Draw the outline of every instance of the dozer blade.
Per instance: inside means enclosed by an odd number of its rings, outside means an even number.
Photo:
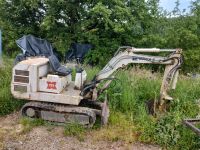
[[[94,101],[90,100],[85,100],[81,101],[80,106],[84,107],[88,107],[94,110],[97,116],[99,116],[101,119],[101,125],[106,125],[108,121],[109,115],[109,111],[110,113],[107,100],[107,97],[103,103],[101,102]]]
[[[103,102],[105,103],[102,103],[101,109],[102,107],[101,116],[101,125],[106,125],[108,121],[109,115],[109,109],[107,99]]]

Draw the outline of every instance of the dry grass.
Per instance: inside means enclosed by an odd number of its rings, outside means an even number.
[[[131,143],[135,141],[137,137],[137,133],[133,124],[130,120],[128,120],[126,116],[123,114],[119,112],[112,112],[112,113],[109,119],[109,123],[107,126],[103,127],[100,128],[95,130],[90,133],[95,140],[97,141],[101,140],[110,141],[124,141],[128,143]]]

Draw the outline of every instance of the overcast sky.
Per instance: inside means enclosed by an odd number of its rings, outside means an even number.
[[[177,0],[160,0],[160,6],[169,11],[173,10],[173,9],[175,6],[175,1]],[[188,6],[190,5],[191,0],[180,0],[180,8],[181,10],[184,9],[188,10]]]

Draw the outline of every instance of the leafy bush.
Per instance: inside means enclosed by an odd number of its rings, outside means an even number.
[[[186,14],[181,11],[179,7],[179,2],[176,2],[176,6],[173,11],[167,13],[163,10],[159,8],[159,0],[148,0],[144,1],[132,0],[114,0],[109,2],[104,0],[86,1],[66,1],[62,0],[52,1],[31,0],[9,1],[0,0],[0,26],[3,33],[3,45],[4,53],[10,56],[14,55],[18,49],[15,40],[27,34],[32,34],[38,37],[44,38],[50,41],[60,52],[64,53],[69,47],[71,43],[75,42],[92,44],[94,48],[90,54],[88,55],[86,60],[91,64],[103,66],[112,56],[119,46],[149,47],[168,48],[182,48],[184,51],[186,66],[183,68],[185,72],[199,72],[199,61],[200,53],[196,50],[200,49],[199,19],[200,11],[200,4],[199,0],[193,0]]]
[[[184,52],[184,63],[183,67],[185,71],[189,72],[193,72],[195,73],[200,72],[200,60],[199,62],[200,58],[200,54],[199,56],[200,52],[200,49],[191,49],[189,50]]]

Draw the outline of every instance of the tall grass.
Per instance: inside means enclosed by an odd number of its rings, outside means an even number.
[[[169,149],[200,149],[200,138],[195,134],[188,128],[183,125],[182,120],[188,118],[196,117],[200,111],[197,103],[200,98],[200,79],[194,79],[180,75],[176,90],[170,92],[170,94],[174,99],[170,105],[170,109],[165,113],[156,118],[148,114],[146,107],[146,102],[159,96],[163,73],[156,73],[152,74],[150,70],[141,69],[137,68],[131,69],[121,71],[115,76],[121,81],[114,80],[107,92],[109,96],[109,105],[111,109],[111,113],[109,125],[105,128],[101,129],[95,133],[98,138],[101,137],[102,139],[113,140],[117,139],[132,142],[136,140],[147,143],[152,143],[160,145],[164,148]],[[89,76],[90,81],[94,75],[98,72],[99,68],[87,68],[87,72]],[[130,122],[124,124],[121,122]],[[102,95],[99,99],[104,98]],[[115,121],[113,125],[113,117]]]
[[[137,136],[137,140],[147,143],[153,143],[158,144],[165,148],[170,149],[200,149],[200,138],[196,135],[189,129],[182,124],[182,120],[186,118],[196,117],[200,111],[197,102],[200,97],[200,79],[194,79],[181,76],[180,75],[176,90],[170,93],[174,99],[171,103],[169,111],[157,117],[154,117],[148,114],[146,108],[146,102],[151,99],[154,99],[159,96],[159,94],[162,78],[162,74],[158,73],[152,74],[149,70],[133,69],[128,70],[119,72],[116,77],[121,80],[118,82],[113,82],[110,89],[108,90],[109,100],[109,105],[113,113],[110,114],[112,119],[115,114],[117,119],[120,112],[127,116],[125,120],[117,120],[118,124],[127,120],[132,122],[132,125],[136,128],[132,132],[132,140],[129,138],[128,142],[134,140]],[[107,136],[106,132],[110,133],[111,132],[117,128],[117,127],[110,124],[106,131],[103,131]],[[124,138],[118,136],[119,140]],[[117,138],[115,133],[113,137]],[[128,129],[123,132],[129,131]],[[106,139],[112,139],[111,137]]]
[[[109,96],[109,105],[111,109],[111,114],[109,123],[107,127],[94,129],[94,133],[103,139],[112,140],[124,140],[130,142],[132,142],[136,140],[141,142],[158,144],[167,149],[200,149],[200,138],[182,124],[182,120],[185,118],[196,117],[200,111],[197,103],[200,98],[200,79],[193,79],[182,76],[179,79],[177,89],[170,93],[174,99],[171,103],[169,111],[156,118],[147,113],[145,104],[148,100],[158,98],[162,79],[162,74],[158,73],[152,74],[149,70],[135,69],[131,69],[124,71],[120,71],[116,76],[120,81],[117,80],[113,81],[107,92]],[[2,68],[0,68],[0,115],[4,115],[18,109],[22,106],[23,102],[15,99],[11,96],[10,89],[11,75],[12,65],[8,64]],[[87,67],[88,77],[90,81],[99,70],[98,68],[93,68]]]
[[[139,136],[138,140],[149,143],[152,142],[161,145],[166,148],[175,149],[196,149],[200,148],[200,138],[194,134],[182,124],[182,119],[187,118],[196,117],[200,111],[196,101],[200,98],[200,79],[193,79],[184,77],[180,77],[176,90],[170,93],[174,97],[174,101],[171,102],[170,110],[166,113],[156,118],[152,117],[147,113],[145,104],[148,100],[153,99],[158,96],[161,84],[161,74],[157,74],[153,75],[149,71],[143,70],[138,70],[132,69],[132,70],[119,73],[118,78],[123,82],[115,84],[117,85],[109,90],[110,100],[110,105],[113,111],[120,111],[126,114],[136,127],[138,132]]]
[[[12,73],[12,61],[8,59],[7,58],[5,62],[4,60],[4,63],[2,67],[0,67],[0,115],[5,115],[10,113],[14,111],[19,109],[22,106],[23,102],[19,100],[14,99],[11,94],[10,85],[12,76],[11,71]]]

